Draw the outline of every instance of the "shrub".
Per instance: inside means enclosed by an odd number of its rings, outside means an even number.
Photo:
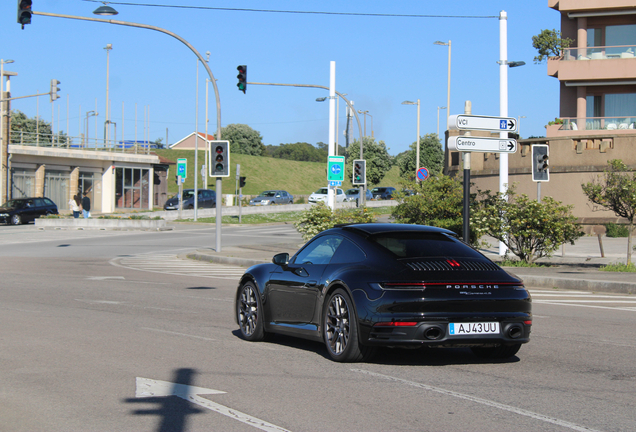
[[[618,224],[610,223],[605,224],[606,232],[606,236],[612,238],[623,237],[627,237],[629,234],[629,229],[627,226]]]
[[[319,233],[323,231],[331,228],[338,224],[351,223],[370,223],[375,222],[376,216],[365,207],[358,209],[339,209],[333,212],[328,206],[321,202],[302,212],[300,216],[294,225],[301,234],[306,242]]]
[[[566,206],[550,197],[544,198],[540,204],[537,200],[530,200],[526,194],[517,195],[513,186],[506,191],[507,199],[499,192],[493,195],[489,192],[482,193],[486,198],[479,203],[480,209],[471,215],[471,224],[480,235],[489,235],[504,243],[510,251],[521,260],[531,263],[537,258],[548,257],[563,244],[567,242],[574,243],[583,233],[571,212],[572,206]]]

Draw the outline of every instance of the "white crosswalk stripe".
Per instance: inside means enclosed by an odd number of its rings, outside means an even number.
[[[119,257],[110,261],[111,265],[142,271],[166,274],[234,280],[239,280],[245,271],[245,268],[230,265],[195,261],[179,257],[172,254],[144,254],[135,256]]]
[[[530,289],[529,291],[532,297],[532,303],[567,306],[620,310],[629,311],[636,311],[636,296],[620,294],[591,292],[585,291],[552,290]]]

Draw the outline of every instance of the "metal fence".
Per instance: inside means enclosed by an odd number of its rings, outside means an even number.
[[[152,149],[158,148],[157,144],[146,141],[134,141],[126,140],[122,141],[110,140],[106,141],[102,139],[92,138],[87,138],[83,136],[75,137],[71,137],[64,134],[53,134],[37,133],[21,131],[10,131],[9,143],[16,145],[43,147],[50,147],[82,150],[103,151],[142,154],[149,154]]]

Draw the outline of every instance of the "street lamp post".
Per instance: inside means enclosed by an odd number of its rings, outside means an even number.
[[[105,119],[104,142],[105,147],[108,147],[110,122],[109,119],[109,53],[112,48],[112,44],[108,43],[104,49],[106,50],[107,54],[106,77],[106,102]]]
[[[442,109],[447,109],[447,107],[439,107],[438,105],[437,110],[437,136],[439,140],[439,111]]]
[[[450,108],[450,100],[451,78],[451,39],[447,43],[439,41],[434,42],[435,45],[448,46],[448,74],[447,97],[447,106],[446,104],[447,112],[447,125],[446,129],[449,130],[449,125],[448,120],[449,122]]]
[[[336,111],[336,118],[335,139],[335,155],[338,155],[339,149],[338,135],[339,127],[338,116],[339,118],[339,101],[340,99],[338,97],[336,105],[337,106]],[[328,99],[328,97],[320,97],[315,99],[318,102],[322,102]],[[342,96],[346,96],[348,94],[344,93],[343,92]]]
[[[415,165],[416,175],[415,173],[416,182],[420,181],[417,176],[417,171],[420,166],[420,99],[417,99],[417,102],[407,101],[402,102],[402,104],[407,105],[417,105],[417,128],[416,151],[416,167]]]
[[[508,67],[516,67],[525,65],[524,61],[508,61],[507,56],[507,13],[502,10],[499,16],[500,44],[500,59],[497,63],[499,64],[500,90],[500,117],[508,117]],[[509,168],[508,163],[508,153],[501,153],[499,160],[499,192],[507,199],[506,194],[509,182],[508,175]],[[504,242],[499,241],[499,255],[504,256],[507,252],[507,247]],[[500,138],[504,139],[508,139],[508,132],[500,132]]]
[[[364,134],[365,138],[367,136],[366,131],[366,116],[372,117],[371,118],[371,122],[372,138],[373,136],[373,117],[371,114],[370,115],[368,110],[364,111],[360,110],[357,112],[364,115]]]
[[[520,131],[520,119],[523,118],[528,118],[525,116],[520,116],[518,117],[517,130],[517,134],[519,138],[521,138]]]
[[[5,146],[5,134],[4,130],[5,114],[5,109],[6,101],[2,101],[0,104],[0,167],[4,165],[8,155],[8,142]],[[0,100],[3,100],[5,95],[4,84],[4,64],[9,64],[14,62],[14,60],[4,60],[0,59]],[[2,186],[3,178],[3,170],[0,169],[0,203],[4,203],[3,194],[4,190]],[[8,182],[5,188],[8,190]],[[8,198],[8,192],[6,197]]]
[[[85,147],[88,147],[89,143],[89,130],[88,121],[89,117],[94,116],[96,116],[100,115],[96,112],[94,111],[89,111],[86,113],[85,126],[85,143],[86,143]]]

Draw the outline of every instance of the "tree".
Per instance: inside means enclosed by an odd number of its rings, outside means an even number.
[[[569,48],[573,41],[573,39],[561,37],[561,32],[557,30],[551,30],[543,29],[541,33],[532,37],[532,46],[539,51],[539,55],[534,57],[534,63],[540,63],[549,57],[554,56],[561,56],[563,51],[568,48]]]
[[[368,137],[364,137],[363,157],[366,161],[366,173],[367,183],[375,185],[379,184],[386,174],[392,167],[391,159],[384,141],[380,141],[376,143],[374,138]],[[346,175],[347,179],[352,177],[352,170],[353,160],[359,159],[360,151],[360,141],[356,140],[345,150],[345,155],[347,162],[345,166]]]
[[[478,204],[478,209],[471,214],[471,226],[479,236],[488,235],[505,244],[509,250],[521,260],[531,264],[537,258],[550,256],[558,247],[566,242],[574,243],[583,233],[571,212],[572,206],[566,206],[550,197],[546,197],[540,203],[536,200],[530,200],[526,194],[517,195],[513,186],[509,188],[506,193],[508,200],[502,193],[491,194],[490,191],[480,192],[482,199]]]
[[[628,249],[627,254],[627,265],[631,265],[632,247],[632,236],[634,233],[634,219],[636,215],[636,175],[633,170],[629,169],[620,159],[609,160],[608,166],[603,175],[598,177],[592,181],[582,185],[583,191],[590,201],[605,208],[614,212],[617,216],[625,218],[629,221]]]
[[[271,152],[269,152],[271,157],[276,158],[299,161],[323,162],[327,163],[327,152],[321,150],[306,142],[297,142],[299,143],[287,144],[282,144],[279,146],[272,146]]]
[[[260,156],[265,154],[265,147],[262,141],[262,137],[259,132],[244,124],[231,124],[222,129],[221,135],[223,140],[228,140],[230,143],[230,151],[233,153]]]
[[[418,183],[406,181],[401,184],[405,188],[416,192],[418,194],[406,196],[400,192],[396,198],[399,204],[393,207],[391,217],[400,223],[427,225],[448,229],[461,236],[463,229],[463,189],[461,177],[454,177],[439,175]],[[477,237],[471,233],[471,244],[476,241]]]
[[[35,142],[37,134],[39,134],[39,144],[46,146],[51,144],[53,135],[52,132],[51,124],[46,122],[41,119],[32,118],[28,118],[25,114],[18,110],[12,110],[10,126],[11,135],[9,140],[11,143],[30,142]],[[56,143],[66,144],[68,138],[66,133],[62,132],[58,132],[55,136]]]
[[[366,208],[339,209],[334,211],[323,202],[319,202],[308,209],[302,212],[297,221],[294,225],[306,242],[322,231],[332,228],[337,224],[352,223],[372,223],[376,221],[376,216]]]
[[[443,168],[444,154],[440,140],[436,134],[427,134],[423,137],[420,137],[420,166],[416,167],[417,151],[415,141],[411,144],[410,149],[397,160],[397,164],[400,169],[400,176],[405,179],[411,180],[415,180],[415,173],[418,168],[423,167],[427,168],[431,176],[437,175],[441,173]]]

